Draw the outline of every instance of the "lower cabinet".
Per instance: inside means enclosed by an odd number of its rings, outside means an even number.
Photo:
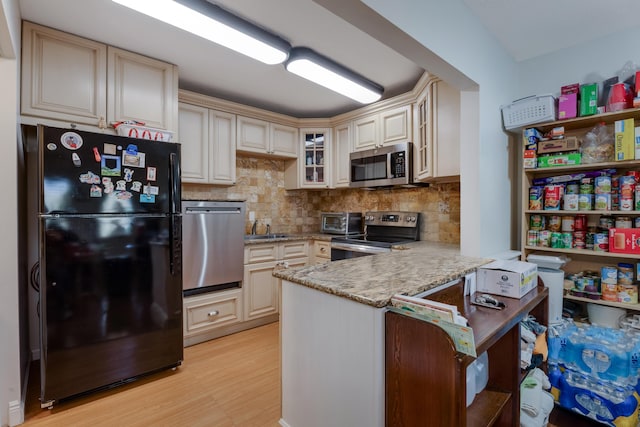
[[[316,240],[313,244],[313,264],[320,264],[332,261],[331,260],[331,241]]]
[[[241,322],[243,319],[243,309],[242,288],[206,294],[198,295],[184,299],[184,337],[190,337],[217,327],[226,326]]]

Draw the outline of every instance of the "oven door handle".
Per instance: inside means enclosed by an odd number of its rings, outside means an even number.
[[[353,244],[335,243],[331,243],[331,248],[336,249],[355,252],[368,253],[373,254],[382,253],[386,253],[390,252],[390,248],[383,248],[374,246]]]

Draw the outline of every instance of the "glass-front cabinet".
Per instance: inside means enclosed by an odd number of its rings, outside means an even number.
[[[304,187],[317,187],[326,188],[329,184],[329,172],[327,163],[329,159],[329,140],[331,133],[330,129],[301,129],[304,147],[304,154],[302,169],[303,170],[302,183]]]

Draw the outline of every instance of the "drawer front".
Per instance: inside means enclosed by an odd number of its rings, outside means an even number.
[[[242,321],[242,289],[228,291],[218,292],[211,295],[205,295],[188,298],[184,300],[184,308],[185,316],[184,329],[185,336],[187,336],[206,331],[217,327],[230,325]]]
[[[259,244],[245,245],[245,250],[244,263],[247,264],[274,261],[278,259],[278,243],[271,243],[269,244]]]
[[[282,253],[282,257],[281,259],[285,260],[293,258],[306,257],[309,255],[308,240],[302,241],[295,241],[283,242],[281,243]]]
[[[328,241],[315,241],[314,244],[314,257],[319,258],[323,258],[330,259],[331,255],[331,243]]]

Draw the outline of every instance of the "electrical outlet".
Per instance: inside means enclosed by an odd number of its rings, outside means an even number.
[[[250,222],[254,222],[255,220],[255,213],[254,211],[250,211],[249,214],[249,220]]]

